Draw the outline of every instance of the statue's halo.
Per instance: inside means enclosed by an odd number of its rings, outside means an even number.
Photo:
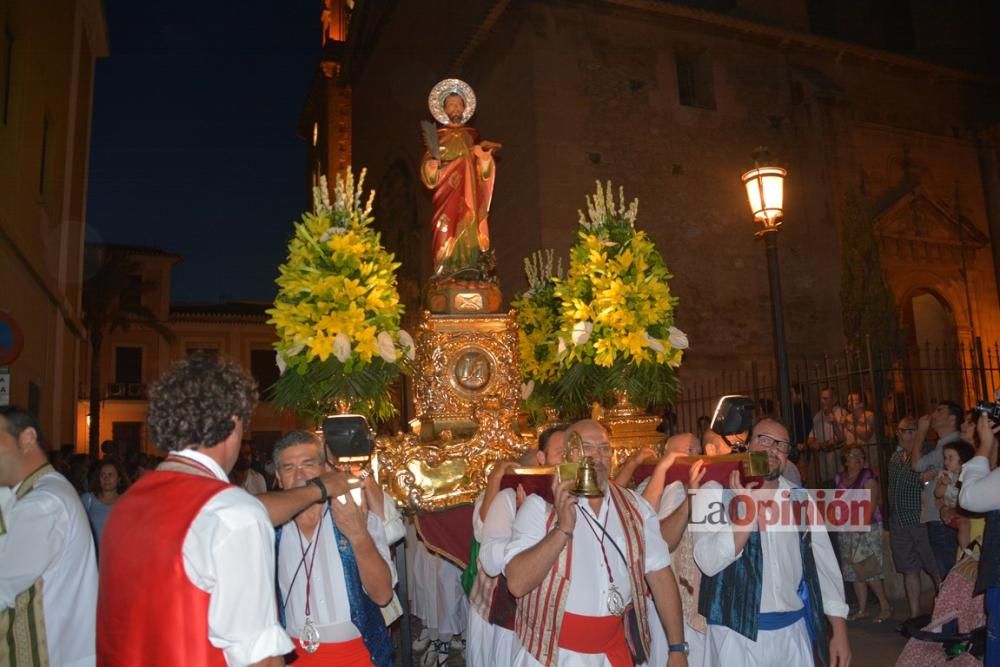
[[[440,124],[447,125],[450,121],[444,110],[444,102],[447,97],[453,94],[460,96],[465,103],[465,109],[461,121],[464,125],[473,115],[476,108],[476,98],[473,89],[461,79],[449,78],[439,82],[431,89],[428,99],[428,107],[432,115]]]

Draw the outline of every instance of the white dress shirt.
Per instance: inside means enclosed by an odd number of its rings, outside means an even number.
[[[514,489],[502,489],[494,498],[483,521],[480,512],[484,496],[482,492],[474,504],[473,527],[475,539],[480,543],[478,566],[487,576],[494,577],[502,572],[504,564],[503,556],[506,544],[510,537],[516,510],[516,495]],[[514,632],[503,627],[490,624],[488,618],[482,618],[477,610],[470,608],[468,619],[466,662],[467,667],[486,667],[494,665],[508,665],[512,663],[519,644]]]
[[[267,492],[267,486],[265,478],[251,467],[247,472],[246,479],[241,487],[250,494],[256,496]]]
[[[802,602],[797,593],[802,576],[802,563],[799,543],[800,537],[798,531],[782,530],[771,530],[760,533],[763,566],[760,613],[795,611],[802,608]],[[848,605],[844,602],[843,579],[825,526],[811,530],[811,544],[823,601],[823,612],[829,616],[847,617]],[[736,553],[732,527],[728,523],[721,525],[703,525],[693,533],[695,561],[706,577],[716,575],[736,560],[743,552]],[[694,497],[696,518],[711,514],[705,503],[717,500],[723,496],[723,490],[719,482],[707,482]],[[776,494],[782,489],[794,488],[781,476]]]
[[[614,540],[627,558],[624,529],[617,511],[608,512],[612,502],[606,490],[599,513],[594,515],[586,498],[581,498],[573,535],[569,590],[564,611],[580,615],[605,616],[609,614],[607,604],[610,585],[607,569],[609,564],[615,585],[627,604],[631,602],[633,594],[626,564],[610,541]],[[510,541],[505,551],[505,564],[509,564],[514,557],[540,542],[546,536],[546,521],[553,507],[539,496],[533,494],[528,496],[516,514]],[[659,521],[652,508],[641,496],[630,490],[623,490],[633,495],[642,514],[645,545],[644,575],[670,566],[670,554],[660,532]],[[560,648],[558,662],[559,666],[598,667],[608,664],[604,654],[583,654]],[[591,529],[592,524],[582,515],[581,510],[606,528],[608,535],[604,544],[604,552],[608,555],[606,564],[599,542],[601,530],[595,527],[597,538]],[[523,647],[519,647],[514,664],[522,667],[538,665],[537,661]],[[648,622],[657,623],[657,618],[650,618]]]
[[[50,664],[65,667],[93,666],[96,661],[96,614],[98,582],[94,544],[88,520],[76,491],[60,473],[52,471],[37,479],[28,494],[7,504],[3,517],[7,532],[0,540],[0,608],[13,607],[17,595],[30,588],[40,576],[43,582],[42,600],[47,646]],[[19,485],[12,489],[16,495]]]
[[[278,582],[282,593],[287,629],[292,636],[301,637],[305,619],[307,580],[309,589],[310,616],[319,632],[321,642],[328,643],[349,641],[361,636],[360,630],[351,621],[349,601],[341,558],[337,545],[330,512],[326,510],[311,540],[307,540],[300,532],[296,523],[292,521],[283,526],[278,557]],[[379,554],[390,569],[392,584],[396,582],[382,519],[370,511],[367,516],[367,529]],[[311,577],[306,570],[311,567]]]
[[[916,471],[922,474],[930,470],[939,471],[943,470],[943,445],[960,439],[960,433],[956,431],[939,439],[932,450],[918,459],[916,466]],[[921,498],[921,523],[927,523],[933,521],[940,521],[940,511],[937,505],[937,499],[935,495],[935,486],[934,477],[930,481],[922,482],[923,486]]]
[[[209,641],[223,652],[229,666],[249,665],[271,656],[283,655],[293,650],[294,646],[278,622],[273,583],[274,563],[274,531],[267,513],[261,502],[238,487],[230,487],[213,496],[197,515],[185,538],[182,549],[185,572],[195,586],[210,594],[208,617]],[[209,469],[218,480],[228,483],[228,477],[213,459],[195,450],[186,449],[171,454],[192,460]]]
[[[483,570],[488,576],[495,577],[502,573],[506,564],[505,553],[507,545],[512,536],[514,520],[517,512],[516,505],[516,494],[514,489],[503,489],[495,497],[487,513],[486,521],[480,523],[477,539],[480,543],[479,563]],[[474,521],[474,532],[476,522],[479,520],[478,503]]]
[[[959,494],[959,503],[962,508],[972,512],[987,512],[1000,509],[1000,467],[990,471],[988,459],[982,456],[975,456],[963,465],[963,469],[960,478],[962,485]]]

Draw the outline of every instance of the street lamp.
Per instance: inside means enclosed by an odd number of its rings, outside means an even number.
[[[786,170],[779,167],[768,165],[769,155],[766,147],[758,147],[753,154],[755,167],[742,175],[754,221],[761,225],[761,229],[754,234],[756,238],[764,237],[766,251],[773,320],[774,348],[777,365],[782,418],[791,421],[790,385],[783,318],[782,303],[776,232],[780,229],[783,219],[783,187]]]

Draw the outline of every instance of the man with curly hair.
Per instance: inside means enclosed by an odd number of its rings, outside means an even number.
[[[332,473],[279,497],[266,508],[260,500],[229,484],[227,476],[239,457],[242,435],[258,398],[256,383],[237,365],[197,355],[178,363],[152,386],[147,421],[153,441],[169,455],[157,469],[144,475],[119,502],[106,524],[101,552],[97,631],[98,663],[107,666],[152,664],[193,665],[279,665],[294,646],[278,622],[274,593],[275,547],[272,521],[283,522],[305,507],[347,490],[342,477]]]

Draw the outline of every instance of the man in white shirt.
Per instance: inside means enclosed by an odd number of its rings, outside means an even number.
[[[254,496],[267,493],[267,483],[263,475],[258,472],[252,467],[253,459],[253,448],[250,443],[246,442],[241,445],[240,458],[240,464],[245,465],[246,469],[246,476],[241,486],[250,494]]]
[[[609,482],[611,448],[605,428],[597,421],[583,420],[571,426],[566,435],[566,452],[570,460],[580,461],[580,454],[593,458],[602,495],[582,501],[571,492],[576,482],[570,481],[554,485],[554,505],[535,495],[529,496],[518,510],[511,538],[505,550],[505,571],[511,593],[519,599],[515,628],[520,644],[514,665],[570,665],[586,667],[630,665],[634,658],[643,663],[651,650],[645,595],[648,584],[670,643],[670,667],[687,665],[680,599],[670,565],[669,551],[660,534],[659,523],[651,507],[634,492]]]
[[[474,537],[480,543],[477,578],[470,595],[469,630],[467,634],[469,645],[466,658],[468,667],[482,667],[511,664],[519,646],[514,630],[512,602],[503,572],[505,564],[504,554],[512,533],[516,512],[526,498],[523,488],[499,490],[502,476],[513,464],[499,463],[487,482],[487,488],[476,502],[473,517]],[[565,426],[550,427],[539,436],[538,449],[527,451],[521,461],[523,465],[556,466],[562,463],[565,444]]]
[[[820,392],[820,402],[821,408],[813,418],[813,428],[806,445],[816,453],[817,469],[817,483],[832,480],[839,469],[838,460],[838,449],[845,443],[844,424],[847,413],[839,404],[839,396],[837,390],[832,387],[825,387]]]
[[[705,619],[697,612],[700,572],[694,562],[691,532],[687,530],[690,513],[690,503],[688,499],[688,485],[679,480],[666,484],[665,475],[678,457],[691,455],[700,441],[692,433],[682,433],[669,437],[664,446],[664,456],[657,464],[652,474],[637,489],[657,512],[661,534],[670,550],[671,568],[678,581],[684,619],[684,636],[689,648],[688,665],[701,667],[704,663],[705,647]],[[667,658],[667,640],[662,630],[657,631],[656,624],[651,624],[652,646],[649,665],[664,664]],[[696,483],[704,475],[702,462],[696,462],[689,470],[690,481]],[[655,609],[650,609],[650,617],[655,613]]]
[[[921,475],[924,486],[921,498],[921,523],[926,526],[929,541],[939,568],[939,579],[944,580],[956,561],[958,546],[956,531],[945,524],[947,517],[943,517],[934,494],[936,476],[944,469],[943,458],[943,446],[961,439],[959,428],[963,421],[963,409],[952,401],[941,401],[930,414],[920,417],[917,423],[917,433],[912,445],[910,460],[913,470]],[[921,450],[927,433],[932,428],[938,436],[934,449],[923,455]],[[944,512],[955,512],[953,508]]]
[[[48,463],[40,441],[40,429],[34,417],[16,408],[0,408],[0,487],[12,487],[13,497],[0,513],[0,638],[0,665],[34,664],[33,655],[44,664],[74,667],[95,665],[95,611],[98,587],[94,544],[80,499],[71,484]]]
[[[693,522],[694,558],[702,573],[699,596],[699,612],[707,618],[706,664],[721,665],[753,664],[759,667],[815,664],[813,641],[817,652],[829,653],[828,667],[847,667],[851,658],[845,619],[849,608],[844,601],[841,573],[825,527],[804,529],[789,527],[760,529],[765,515],[762,511],[749,525],[734,526],[732,522],[708,521],[717,512],[710,505],[729,496],[716,481],[703,484],[694,497]],[[749,442],[750,451],[767,451],[770,471],[760,488],[772,491],[780,498],[781,490],[793,488],[781,474],[790,444],[788,430],[774,419],[764,419],[756,424]],[[734,498],[745,491],[735,470],[728,483]],[[833,631],[827,648],[825,641],[825,615]],[[757,508],[753,498],[746,506]]]
[[[278,528],[277,540],[279,612],[296,645],[296,666],[323,665],[334,667],[369,665],[384,667],[391,665],[392,648],[380,608],[390,603],[393,594],[394,572],[381,516],[369,511],[359,490],[355,498],[347,494],[307,509],[296,516],[294,520]],[[280,487],[286,490],[301,487],[318,477],[324,466],[323,446],[318,436],[306,431],[294,431],[275,443],[274,460]]]
[[[239,366],[198,355],[178,363],[151,387],[147,422],[153,442],[170,453],[163,465],[141,477],[117,503],[106,525],[102,541],[97,630],[98,662],[103,666],[226,664],[277,667],[294,647],[278,622],[274,591],[274,532],[270,518],[280,520],[347,488],[342,476],[332,474],[311,486],[273,498],[267,510],[258,499],[229,484],[227,476],[238,458],[243,429],[257,401],[256,383]]]

